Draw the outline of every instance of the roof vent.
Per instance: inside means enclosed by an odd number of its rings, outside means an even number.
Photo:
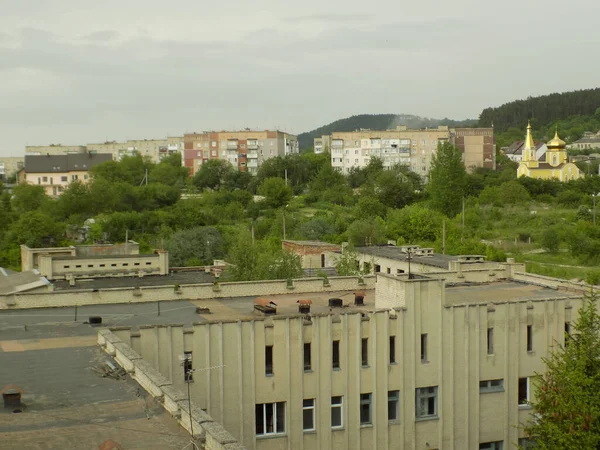
[[[9,384],[3,388],[1,392],[3,397],[4,407],[8,409],[17,409],[22,406],[21,401],[21,397],[23,393],[23,390],[17,386],[13,384]]]

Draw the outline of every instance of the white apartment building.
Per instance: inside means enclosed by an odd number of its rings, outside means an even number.
[[[372,157],[381,158],[386,168],[399,164],[406,165],[413,171],[424,177],[428,175],[432,159],[440,143],[449,142],[456,146],[463,151],[463,159],[468,169],[475,167],[495,167],[495,162],[493,138],[493,129],[450,129],[446,126],[440,126],[435,129],[411,130],[404,126],[400,126],[393,130],[378,131],[372,130],[361,130],[353,132],[335,132],[330,135],[315,139],[314,143],[315,153],[323,152],[326,147],[330,147],[332,166],[344,173],[348,173],[354,168],[365,168]]]

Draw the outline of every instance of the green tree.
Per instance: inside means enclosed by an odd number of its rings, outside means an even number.
[[[11,225],[6,236],[6,241],[12,244],[19,245],[24,244],[30,247],[51,247],[56,246],[64,239],[65,225],[56,221],[50,216],[38,211],[31,211],[20,215],[18,220]]]
[[[267,274],[266,278],[270,279],[287,280],[301,277],[303,274],[302,264],[300,256],[295,253],[283,250],[278,250],[273,256],[269,255],[269,260]]]
[[[450,217],[454,217],[461,209],[462,199],[465,193],[466,183],[466,171],[462,159],[462,153],[455,147],[446,142],[438,146],[438,149],[432,160],[427,188],[430,195],[432,207],[437,210]]]
[[[191,229],[181,230],[174,233],[164,246],[169,252],[169,261],[171,266],[205,265],[212,264],[214,259],[223,257],[224,253],[223,239],[220,232],[216,229],[212,227],[196,227]]]
[[[292,189],[288,186],[282,178],[276,177],[272,177],[264,180],[258,189],[259,194],[265,197],[265,202],[268,207],[277,208],[284,206],[288,203],[292,196]]]
[[[342,249],[342,254],[335,259],[334,265],[338,274],[342,276],[356,276],[361,273],[360,268],[359,257],[358,253],[351,244]]]
[[[230,176],[230,173],[236,170],[228,161],[217,159],[212,159],[203,163],[192,179],[192,184],[199,190],[211,189],[216,190],[220,188]]]
[[[46,196],[44,189],[42,186],[27,184],[29,183],[21,183],[13,188],[12,206],[18,213],[31,212],[39,209],[50,201],[49,197]]]
[[[563,450],[596,449],[600,448],[600,317],[597,311],[597,299],[595,295],[585,297],[583,306],[579,309],[579,317],[573,325],[575,332],[571,335],[565,335],[566,345],[555,345],[548,358],[543,358],[546,368],[545,372],[537,377],[534,386],[534,400],[530,403],[535,409],[535,417],[526,424],[525,431],[534,441],[537,449],[559,449]]]
[[[551,253],[555,253],[558,251],[560,243],[560,235],[556,229],[551,227],[545,229],[542,233],[541,240],[541,244],[544,249]]]

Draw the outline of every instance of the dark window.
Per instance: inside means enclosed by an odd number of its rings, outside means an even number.
[[[361,351],[362,355],[362,366],[364,367],[368,367],[368,338],[363,338],[362,341]]]
[[[387,268],[387,274],[391,274],[391,268]]]
[[[130,265],[127,263],[123,263],[122,266],[126,267],[126,266]]]
[[[480,393],[504,392],[503,379],[496,379],[494,380],[488,380],[480,381]]]
[[[399,390],[388,391],[388,420],[390,421],[399,420]]]
[[[526,376],[525,378],[519,378],[518,383],[518,405],[523,406],[527,405],[529,400],[529,380]]]
[[[372,396],[371,392],[366,394],[360,394],[360,424],[363,425],[371,424],[371,410],[372,406],[371,402]]]
[[[141,264],[139,263],[134,263],[134,266],[138,266]]]
[[[378,273],[382,270],[381,269],[380,265],[377,265],[376,263],[375,268],[375,272]]]
[[[88,267],[89,268],[93,268],[94,267],[93,264],[88,264],[87,268]]]
[[[265,435],[278,434],[285,433],[285,402],[276,402],[278,403],[257,404],[255,408],[256,436]]]
[[[118,265],[116,264],[111,264],[111,267],[115,267]]]
[[[311,369],[311,344],[309,343],[305,343],[304,346],[304,371],[310,371]]]
[[[315,399],[304,399],[303,402],[303,431],[315,431]]]
[[[421,334],[421,360],[422,362],[426,362],[428,361],[427,356],[427,339],[428,335],[426,334]]]
[[[83,266],[79,265],[74,266],[77,268],[81,268]]]
[[[331,428],[343,428],[343,396],[332,396],[331,399]]]
[[[389,360],[390,364],[394,364],[396,363],[396,359],[395,336],[390,336],[389,339]]]
[[[494,343],[493,339],[494,335],[494,329],[492,328],[488,328],[487,331],[487,354],[491,356],[494,352]]]
[[[146,262],[145,264],[148,266],[152,264],[151,262]]]
[[[184,371],[184,380],[185,382],[189,382],[193,381],[193,372],[192,357],[192,353],[191,351],[187,351],[185,352],[184,353],[184,365],[183,363]]]
[[[273,373],[273,346],[266,346],[265,349],[265,374],[268,375],[272,375]]]
[[[438,386],[433,387],[417,388],[416,391],[416,417],[418,418],[437,417],[437,404],[438,406],[437,396]]]
[[[67,269],[71,267],[69,265],[65,265],[64,268],[65,269]]]
[[[332,368],[335,369],[339,369],[340,367],[340,341],[335,339],[332,343]]]
[[[105,264],[99,264],[99,267],[105,267]]]
[[[564,337],[565,347],[567,347],[568,346],[571,339],[571,326],[570,322],[565,322],[564,327],[564,331],[565,335]]]
[[[533,350],[533,336],[532,325],[527,325],[527,332],[526,330],[527,337],[526,335],[527,343],[527,350],[528,352],[532,352]]]
[[[482,443],[479,446],[479,450],[503,450],[503,441],[496,441],[492,442]]]

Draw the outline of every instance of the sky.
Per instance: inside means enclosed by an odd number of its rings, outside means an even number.
[[[477,118],[482,109],[529,96],[600,86],[598,0],[505,0],[495,3],[470,0],[371,1],[339,0],[297,2],[277,0],[178,1],[134,0],[0,0],[0,156],[22,155],[25,146],[58,143],[72,145],[113,140],[162,138],[196,131],[250,128],[271,129],[300,133],[358,113],[404,113],[436,118]]]

